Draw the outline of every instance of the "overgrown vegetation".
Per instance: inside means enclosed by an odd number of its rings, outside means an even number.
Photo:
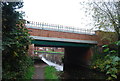
[[[30,66],[32,67],[28,67],[28,69],[25,74],[25,78],[23,79],[32,79],[34,72],[35,69],[34,66]]]
[[[22,17],[23,15],[23,13],[20,13],[20,12],[16,10],[19,9],[23,7],[23,2],[3,2],[1,3],[2,7],[2,35],[3,39],[2,46],[2,76],[3,79],[23,79],[28,78],[29,75],[27,75],[28,71],[30,71],[30,67],[34,66],[33,65],[33,62],[31,58],[31,57],[28,56],[28,45],[30,44],[31,40],[29,37],[28,31],[25,27],[25,25],[24,27],[25,22]]]
[[[118,56],[118,50],[111,50],[109,47],[109,45],[105,45],[104,44],[103,49],[104,47],[103,54],[95,54],[94,58],[93,56],[92,64],[91,68],[93,68],[105,73],[106,73],[107,76],[108,74],[107,80],[111,80],[119,78],[118,77],[119,74],[120,76],[120,66],[119,68],[120,64],[120,58]],[[114,43],[116,46],[120,45],[120,41]]]
[[[105,1],[103,0],[99,0],[101,1],[85,2],[81,2],[81,5],[83,5],[83,8],[85,12],[86,16],[87,18],[87,16],[91,16],[92,19],[93,17],[94,27],[91,29],[94,29],[103,30],[98,32],[100,33],[95,33],[99,36],[101,43],[101,45],[98,41],[99,45],[98,43],[99,46],[103,45],[103,51],[101,53],[97,52],[94,55],[92,59],[92,64],[91,68],[93,68],[102,72],[106,74],[107,75],[108,75],[107,79],[110,80],[119,78],[116,76],[120,75],[120,66],[119,68],[120,64],[120,2],[119,0],[113,1],[115,0],[109,0]],[[108,32],[103,32],[106,31]],[[98,49],[100,48],[96,48]],[[109,45],[106,45],[107,44]],[[100,49],[101,51],[101,48]]]
[[[45,70],[44,76],[45,74],[45,79],[58,79],[57,71],[58,72],[53,66],[46,66],[44,70]]]

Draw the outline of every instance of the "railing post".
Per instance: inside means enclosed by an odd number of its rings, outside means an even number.
[[[31,25],[35,26],[34,25],[33,20]]]
[[[42,21],[42,28],[43,30],[44,23]]]
[[[33,25],[33,21],[31,21],[30,25],[32,26]]]
[[[42,25],[40,21],[40,23],[40,28]]]
[[[38,22],[38,27],[40,27],[40,22]]]
[[[73,31],[74,33],[74,29],[73,27]]]
[[[37,23],[36,21],[36,25],[37,27]]]
[[[34,24],[35,27],[35,22],[33,22]]]
[[[59,30],[59,24],[58,26],[58,32]]]
[[[33,24],[31,20],[30,24],[32,27]]]

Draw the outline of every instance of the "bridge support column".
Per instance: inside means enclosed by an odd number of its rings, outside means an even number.
[[[30,56],[34,56],[34,44],[30,44],[32,45],[29,45],[28,53]]]
[[[66,47],[65,50],[64,63],[64,71],[71,69],[78,69],[82,66],[88,66],[90,63],[90,58],[92,54],[91,49],[88,47]]]

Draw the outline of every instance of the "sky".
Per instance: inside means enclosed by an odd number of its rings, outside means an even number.
[[[92,18],[88,17],[86,17],[84,12],[82,11],[80,3],[81,0],[33,0],[35,1],[31,0],[22,0],[24,1],[24,5],[22,10],[25,11],[26,16],[25,17],[26,20],[31,21],[42,22],[52,24],[57,24],[66,26],[70,26],[74,27],[81,28],[89,29],[93,27],[93,25],[89,25],[90,22],[91,24],[92,20],[88,20]]]

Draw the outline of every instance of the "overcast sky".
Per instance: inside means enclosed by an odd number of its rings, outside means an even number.
[[[24,2],[23,12],[24,10],[26,14],[26,17],[25,17],[28,21],[32,21],[43,22],[51,24],[58,24],[68,26],[72,26],[81,28],[85,28],[88,29],[93,27],[89,25],[87,27],[86,25],[92,21],[90,20],[88,20],[90,19],[86,17],[83,12],[80,8],[81,8],[80,1],[82,0],[33,0],[35,1],[31,0],[23,0]]]

